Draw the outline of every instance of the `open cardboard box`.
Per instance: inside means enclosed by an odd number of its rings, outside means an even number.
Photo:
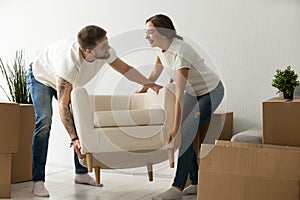
[[[243,143],[238,143],[226,141],[216,141],[216,145],[208,144],[202,144],[200,155],[200,160],[198,192],[197,200],[214,200],[218,199],[227,200],[265,200],[269,199],[276,200],[281,200],[285,199],[292,200],[300,200],[300,148],[270,145],[262,145]]]

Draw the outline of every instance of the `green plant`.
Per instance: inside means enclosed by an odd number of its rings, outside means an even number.
[[[272,81],[272,86],[278,89],[277,93],[282,92],[283,92],[285,98],[291,97],[292,98],[294,90],[294,88],[298,86],[300,83],[297,79],[298,78],[298,74],[293,70],[292,70],[290,66],[287,66],[287,68],[283,70],[277,69],[276,71],[276,75],[275,73],[274,78]]]
[[[16,53],[11,67],[9,64],[4,65],[1,58],[0,59],[0,69],[4,78],[5,78],[9,91],[10,96],[0,84],[0,86],[9,100],[13,102],[29,104],[32,103],[29,92],[27,84],[27,79],[25,65],[24,54],[23,50],[19,50],[21,51],[16,51]]]

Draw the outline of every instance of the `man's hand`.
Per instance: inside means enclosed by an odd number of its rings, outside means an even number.
[[[72,142],[74,150],[76,153],[79,159],[80,158],[81,159],[86,158],[86,155],[85,154],[81,154],[81,150],[80,152],[81,147],[79,139],[78,139],[74,141],[72,141]]]

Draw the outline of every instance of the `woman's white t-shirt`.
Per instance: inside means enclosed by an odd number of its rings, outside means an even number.
[[[91,80],[97,73],[103,65],[112,63],[117,57],[115,50],[111,48],[109,50],[111,56],[107,59],[97,59],[93,62],[88,62],[84,60],[79,49],[79,45],[76,40],[72,39],[68,39],[59,41],[49,46],[40,52],[37,56],[33,62],[32,66],[33,74],[37,80],[45,85],[49,86],[56,89],[56,79],[58,75],[73,85],[73,87],[82,86]]]
[[[220,80],[219,76],[213,71],[205,65],[204,60],[196,51],[195,49],[188,44],[183,41],[173,37],[173,41],[167,50],[163,52],[160,49],[158,55],[166,71],[171,78],[176,81],[176,70],[183,68],[189,68],[186,90],[189,94],[196,96],[200,96],[206,94],[214,89],[218,84]]]

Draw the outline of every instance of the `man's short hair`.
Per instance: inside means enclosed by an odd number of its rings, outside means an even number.
[[[84,51],[87,49],[93,49],[97,46],[97,42],[103,38],[106,34],[106,31],[103,29],[97,26],[93,25],[89,25],[80,30],[77,36],[77,39],[81,49]]]

